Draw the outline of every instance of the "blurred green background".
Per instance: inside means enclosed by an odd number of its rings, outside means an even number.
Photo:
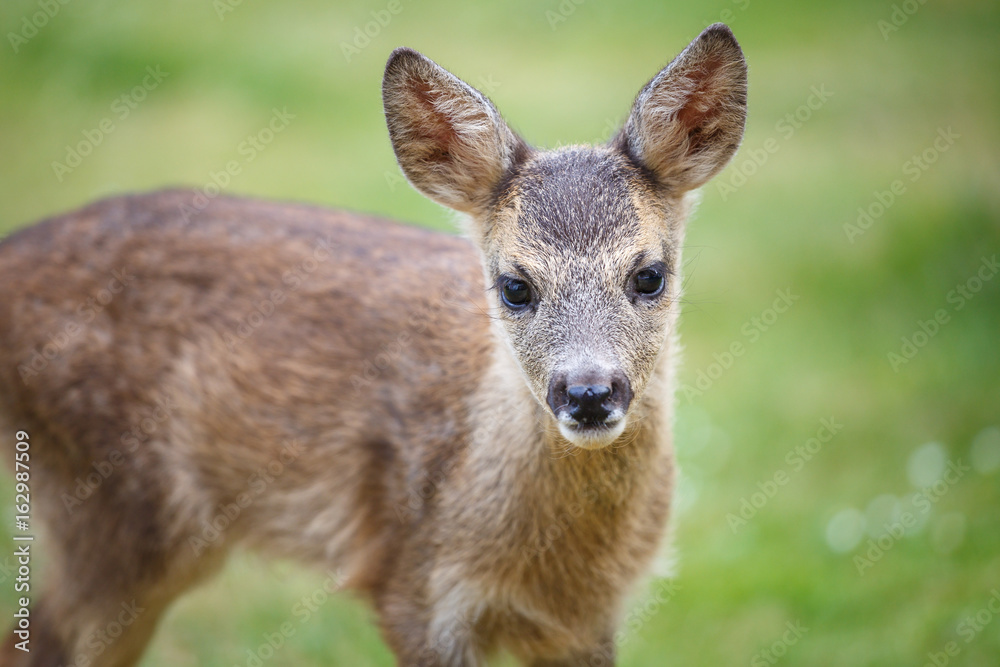
[[[1000,161],[1000,5],[991,0],[811,3],[714,0],[687,3],[578,0],[479,4],[418,0],[355,2],[258,3],[237,0],[148,2],[6,0],[0,7],[0,232],[111,194],[177,185],[206,186],[234,159],[241,166],[224,191],[367,211],[451,231],[453,216],[417,195],[399,176],[385,131],[380,102],[380,73],[390,49],[404,44],[422,51],[491,96],[513,126],[536,146],[601,141],[624,119],[636,90],[707,25],[720,19],[732,25],[750,64],[750,113],[744,146],[730,167],[704,189],[702,205],[690,225],[685,258],[684,362],[676,442],[682,470],[674,528],[674,586],[665,604],[640,604],[621,650],[621,665],[1000,665],[1000,405]],[[285,620],[296,630],[266,663],[294,665],[392,665],[364,606],[342,595],[325,602],[305,619],[292,613],[297,603],[321,586],[325,575],[244,556],[235,557],[222,576],[179,602],[162,624],[144,666],[242,665]],[[276,108],[295,117],[260,151],[242,143],[266,126]],[[7,626],[14,598],[10,568],[0,556],[0,617]],[[2,539],[10,545],[11,503],[5,500]],[[9,476],[3,477],[3,498],[11,497]]]

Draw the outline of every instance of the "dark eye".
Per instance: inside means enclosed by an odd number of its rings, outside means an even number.
[[[636,273],[634,279],[634,285],[636,292],[649,296],[654,296],[658,294],[663,290],[664,282],[664,278],[662,274],[659,270],[652,268],[647,268]]]
[[[502,299],[505,305],[513,309],[520,309],[527,305],[531,299],[531,292],[529,286],[525,281],[513,278],[508,278],[504,280],[501,290]]]

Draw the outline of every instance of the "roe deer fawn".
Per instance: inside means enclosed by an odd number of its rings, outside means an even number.
[[[220,196],[187,221],[191,190],[110,198],[17,233],[0,245],[0,420],[4,439],[23,429],[31,439],[33,502],[48,528],[46,586],[32,607],[29,653],[6,643],[4,665],[135,665],[170,601],[215,571],[236,545],[337,570],[376,609],[383,636],[403,666],[476,665],[501,650],[531,665],[611,665],[615,659],[615,636],[625,597],[657,552],[670,509],[674,470],[670,430],[682,242],[693,191],[726,165],[742,139],[746,110],[746,63],[730,29],[719,23],[708,28],[640,91],[622,130],[605,145],[535,150],[510,130],[488,98],[412,49],[394,50],[384,71],[383,100],[392,147],[408,180],[430,199],[468,215],[467,240],[354,214]],[[121,633],[114,641],[96,640],[114,622]]]

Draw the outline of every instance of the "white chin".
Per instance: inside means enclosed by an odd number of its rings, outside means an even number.
[[[576,427],[561,422],[557,425],[562,436],[573,445],[582,449],[594,450],[610,446],[623,432],[626,425],[626,419],[622,418],[612,425],[582,430]]]

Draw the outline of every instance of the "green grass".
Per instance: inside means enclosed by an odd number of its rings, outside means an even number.
[[[550,146],[605,138],[646,79],[726,9],[750,63],[750,118],[743,150],[717,182],[708,185],[688,232],[682,383],[692,385],[735,340],[746,348],[704,391],[680,396],[676,446],[683,470],[675,527],[677,592],[641,618],[622,649],[623,666],[771,664],[765,654],[793,622],[809,629],[773,659],[785,665],[922,665],[951,640],[961,649],[948,665],[993,665],[1000,654],[1000,618],[966,642],[959,623],[983,609],[1000,580],[1000,470],[971,470],[919,517],[924,527],[899,540],[861,576],[855,565],[895,497],[906,507],[917,490],[906,471],[913,452],[926,442],[939,442],[946,457],[967,463],[1000,424],[1000,275],[989,280],[959,310],[947,295],[976,274],[984,258],[1000,253],[1000,48],[1000,7],[988,1],[928,2],[884,40],[877,23],[893,13],[893,2],[781,3],[710,1],[677,8],[655,3],[586,0],[552,30],[545,14],[560,3],[469,4],[403,0],[403,11],[348,63],[339,46],[386,4],[242,3],[220,21],[210,2],[69,2],[16,54],[6,37],[0,52],[0,230],[9,230],[110,193],[181,184],[203,186],[279,108],[296,114],[289,126],[233,179],[227,191],[369,211],[441,229],[452,229],[452,217],[401,183],[384,129],[378,88],[387,52],[402,43],[420,49],[470,82],[485,87],[512,124],[533,143]],[[219,577],[172,608],[143,665],[246,665],[247,653],[288,620],[295,630],[269,664],[320,665],[392,665],[365,606],[344,596],[329,599],[305,620],[292,614],[297,601],[320,587],[324,575],[240,556]],[[831,518],[849,507],[869,515],[872,533],[844,553],[833,550],[826,539]],[[106,117],[116,126],[77,168],[58,181],[51,166]],[[851,243],[843,229],[898,178],[906,192]],[[909,362],[894,370],[888,358],[940,308],[950,317]],[[789,478],[746,524],[734,532],[727,517],[781,469]],[[122,119],[111,106],[157,64],[170,75]],[[818,432],[821,419],[833,417],[843,428],[797,471],[784,458]],[[915,182],[904,165],[950,126],[960,136]],[[812,85],[834,93],[790,135],[777,124],[809,99]],[[780,147],[733,193],[719,189],[770,140]],[[16,32],[39,5],[19,0],[0,6],[1,33]],[[798,299],[763,330],[752,318],[766,318],[777,291],[788,289]],[[10,619],[14,596],[9,577],[0,587],[0,618]]]

